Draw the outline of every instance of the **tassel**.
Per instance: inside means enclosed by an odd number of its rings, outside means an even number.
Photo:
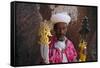
[[[80,49],[79,54],[79,61],[86,61],[86,55],[87,43],[85,40],[81,40],[79,44],[79,51]]]

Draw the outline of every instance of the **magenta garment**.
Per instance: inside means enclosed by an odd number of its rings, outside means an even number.
[[[57,39],[54,35],[51,39],[51,43],[49,45],[49,62],[52,63],[62,63],[63,58],[62,53],[63,52],[64,52],[67,58],[68,62],[74,62],[75,58],[76,60],[77,54],[73,44],[70,40],[67,39],[66,42],[66,47],[62,52],[58,49],[54,47],[55,42],[57,42]]]

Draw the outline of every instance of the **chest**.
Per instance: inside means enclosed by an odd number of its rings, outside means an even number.
[[[60,50],[61,51],[66,49],[67,47],[67,43],[66,45],[65,41],[58,41],[54,43],[53,47]]]

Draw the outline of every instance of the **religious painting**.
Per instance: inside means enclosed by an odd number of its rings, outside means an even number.
[[[62,64],[76,63],[91,62],[97,62],[98,58],[97,51],[97,6],[83,5],[62,4],[52,3],[46,3],[32,2],[14,1],[12,2],[11,3],[11,66],[26,66],[43,65]]]

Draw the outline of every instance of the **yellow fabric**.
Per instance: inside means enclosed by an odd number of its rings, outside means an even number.
[[[81,40],[79,46],[80,51],[79,54],[79,61],[86,61],[86,54],[84,54],[84,50],[86,50],[87,43],[83,40]],[[82,43],[82,41],[83,41],[83,42]]]
[[[51,36],[51,34],[49,26],[47,23],[47,21],[45,21],[40,24],[39,33],[38,33],[40,38],[39,41],[40,44],[43,45],[48,45],[49,43],[49,37],[47,36]]]

